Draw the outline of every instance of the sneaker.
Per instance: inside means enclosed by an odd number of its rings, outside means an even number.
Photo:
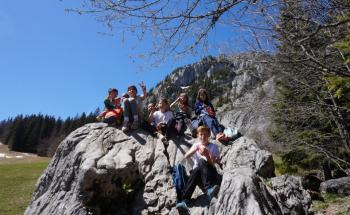
[[[130,128],[129,129],[129,124],[126,122],[124,122],[122,128],[120,129],[124,132],[128,131]]]
[[[217,195],[217,194],[219,190],[219,186],[217,185],[215,185],[211,187],[207,190],[207,195],[209,199],[210,200]]]
[[[100,115],[96,117],[96,120],[100,122],[102,122],[104,119],[104,117]]]
[[[221,142],[222,141],[226,141],[227,138],[226,137],[224,133],[218,133],[216,136],[216,140]]]
[[[176,204],[176,209],[179,209],[188,210],[188,209],[187,205],[185,201],[182,201]]]

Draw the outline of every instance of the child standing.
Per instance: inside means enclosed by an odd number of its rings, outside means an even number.
[[[165,142],[169,139],[174,129],[175,122],[174,117],[172,111],[169,110],[169,105],[167,99],[163,98],[162,97],[159,101],[158,106],[159,110],[157,110],[153,107],[150,107],[149,112],[149,116],[148,120],[150,124],[154,126],[155,128],[162,136],[161,141]]]
[[[123,103],[124,111],[124,122],[122,128],[123,131],[126,131],[130,129],[137,129],[139,126],[141,120],[142,102],[147,96],[146,88],[145,84],[142,82],[139,84],[143,92],[144,93],[140,96],[137,95],[137,90],[136,86],[133,85],[128,87],[128,92],[129,98],[123,98],[122,103]]]
[[[199,121],[202,121],[206,127],[209,127],[214,136],[217,140],[219,140],[224,137],[223,130],[224,132],[224,127],[219,123],[216,117],[216,114],[213,106],[209,100],[208,94],[205,89],[200,89],[198,92],[195,105],[195,113],[197,116]]]

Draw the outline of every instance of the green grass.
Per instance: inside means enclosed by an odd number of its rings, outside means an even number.
[[[39,161],[41,162],[26,163],[4,164],[0,164],[0,215],[16,215],[23,214],[30,200],[37,180],[47,166],[49,161]]]
[[[346,200],[346,198],[344,198],[344,195],[328,193],[323,193],[322,196],[324,199],[324,201],[314,200],[313,203],[313,208],[315,212],[319,212],[325,209],[331,205],[338,204],[343,204]]]

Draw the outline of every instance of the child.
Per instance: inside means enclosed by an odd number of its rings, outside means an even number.
[[[200,89],[198,92],[195,105],[195,113],[198,117],[198,119],[196,120],[202,121],[205,126],[209,127],[212,132],[214,136],[217,140],[220,140],[225,137],[223,133],[224,129],[224,128],[218,121],[216,117],[216,114],[213,105],[210,103],[208,95],[205,89]]]
[[[114,88],[109,88],[107,97],[104,101],[105,109],[100,115],[96,117],[98,121],[102,121],[108,123],[108,124],[121,123],[122,110],[120,105],[121,99],[119,98],[117,98],[118,92],[118,90]]]
[[[173,114],[169,109],[169,106],[168,102],[165,98],[161,98],[159,101],[158,106],[159,110],[155,110],[157,109],[153,106],[150,106],[149,112],[149,116],[148,120],[150,124],[154,126],[154,127],[163,137],[161,138],[162,142],[166,142],[170,137],[170,136],[173,131],[175,122]]]
[[[179,134],[183,132],[184,132],[185,128],[184,126],[186,121],[186,119],[191,119],[192,110],[190,106],[189,107],[188,95],[185,93],[181,93],[179,97],[170,105],[170,109],[171,108],[177,104],[177,109],[178,109],[175,115],[176,120],[176,124],[175,127],[177,131]]]
[[[187,205],[197,185],[205,192],[210,199],[216,195],[219,189],[220,180],[220,176],[217,172],[214,164],[219,162],[219,151],[217,145],[209,142],[210,133],[210,129],[204,126],[200,126],[197,130],[199,142],[192,145],[189,151],[185,155],[183,159],[192,158],[194,165],[188,180],[185,188],[180,199],[183,200],[176,204],[176,208],[187,209]]]
[[[137,94],[137,90],[136,86],[133,85],[128,87],[128,92],[129,98],[123,98],[122,103],[123,101],[124,113],[124,122],[122,128],[123,131],[127,131],[131,128],[136,130],[139,126],[141,119],[142,102],[147,96],[146,88],[145,84],[142,82],[139,84],[143,92],[143,95],[139,96]]]

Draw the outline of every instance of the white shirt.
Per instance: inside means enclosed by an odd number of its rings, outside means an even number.
[[[216,144],[210,143],[206,146],[206,147],[211,155],[215,157],[219,158],[220,155],[219,150]],[[206,157],[202,155],[197,151],[191,157],[194,163],[193,169],[197,167],[198,167],[198,163],[200,159],[208,160],[207,159]],[[198,147],[198,145],[201,145],[201,143],[196,143],[192,145],[191,149]]]
[[[167,124],[170,120],[174,118],[173,113],[170,111],[168,111],[164,112],[164,113],[159,110],[155,112],[154,112],[152,116],[155,123],[157,126],[160,123],[165,123]]]

